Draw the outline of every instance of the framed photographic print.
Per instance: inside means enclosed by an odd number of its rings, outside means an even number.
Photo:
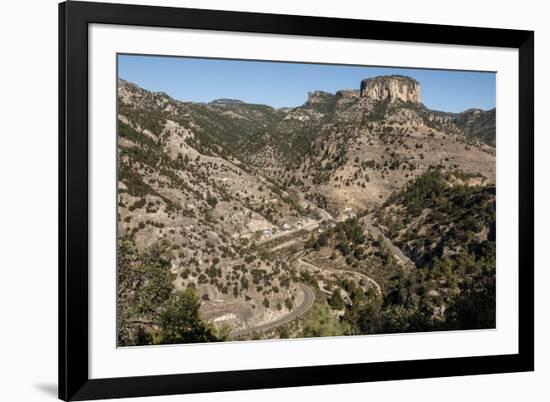
[[[59,4],[60,242],[59,261],[59,396],[64,401],[524,371],[534,370],[533,138],[534,94],[534,32],[526,31],[80,2]]]

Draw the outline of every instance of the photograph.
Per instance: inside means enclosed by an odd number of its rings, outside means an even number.
[[[550,303],[548,257],[550,210],[550,140],[545,89],[550,87],[550,22],[542,4],[463,1],[453,7],[436,7],[433,1],[360,2],[270,1],[31,0],[5,3],[3,83],[2,188],[2,317],[0,402],[88,401],[183,402],[333,402],[337,401],[422,402],[547,402],[550,373]]]
[[[337,64],[322,64],[285,61],[226,59],[119,53],[117,57],[117,200],[117,276],[116,341],[117,347],[413,333],[496,329],[496,72]]]

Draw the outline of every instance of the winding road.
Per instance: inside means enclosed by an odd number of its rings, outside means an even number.
[[[230,333],[231,337],[236,338],[247,335],[268,331],[274,329],[279,326],[286,324],[304,315],[313,305],[315,301],[315,293],[313,289],[302,283],[296,284],[302,289],[304,296],[303,302],[287,315],[268,323],[249,328],[235,330]],[[349,275],[362,278],[373,286],[378,294],[382,294],[382,289],[379,283],[365,274],[356,271],[342,270],[317,266],[311,262],[301,258],[303,251],[295,254],[292,259],[305,268],[342,275]],[[297,239],[292,239],[292,236],[296,233],[303,230],[310,231],[314,230],[319,226],[319,222],[317,221],[296,229],[278,233],[270,238],[259,241],[258,244],[267,244],[272,241],[282,237],[290,237],[290,239],[270,248],[270,251],[275,251],[292,246],[298,243]],[[380,229],[374,226],[371,215],[367,215],[362,219],[367,229],[375,235],[383,238],[386,245],[401,262],[406,266],[413,262],[382,233]]]
[[[262,332],[267,331],[288,323],[304,315],[313,305],[315,301],[315,293],[311,287],[301,283],[296,284],[302,289],[304,296],[303,302],[288,314],[278,319],[271,322],[254,327],[232,331],[230,334],[233,338],[251,334],[255,332]]]
[[[359,277],[364,279],[373,285],[376,290],[378,294],[382,294],[382,288],[375,280],[364,274],[359,272],[347,270],[343,270],[320,267],[308,261],[302,259],[298,257],[297,262],[301,265],[311,269],[319,270],[323,272],[329,272],[334,273],[339,275],[346,274]]]

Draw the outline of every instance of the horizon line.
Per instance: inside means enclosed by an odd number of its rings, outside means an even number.
[[[144,87],[134,82],[120,76],[118,76],[116,81],[121,80],[136,86],[141,89],[151,93],[163,94],[180,103],[191,103],[207,105],[219,100],[224,100],[237,101],[244,104],[266,106],[277,110],[282,109],[292,109],[300,107],[307,103],[307,100],[301,104],[293,106],[282,106],[278,107],[265,103],[249,102],[240,98],[228,97],[218,97],[207,101],[185,100],[175,97],[166,91],[155,91]],[[441,112],[453,114],[461,114],[471,110],[480,110],[486,112],[493,110],[496,110],[496,106],[486,109],[475,107],[467,108],[459,112],[451,112],[443,110],[431,109],[422,102],[419,102],[424,106],[430,110],[436,112]],[[360,92],[361,89],[343,88],[333,92],[316,89],[307,92],[309,98],[310,93],[320,92],[336,96],[339,91],[355,91]],[[418,82],[415,78],[397,74],[389,74],[387,75],[382,75],[361,80],[375,79],[376,78],[390,76],[401,76]],[[117,97],[118,95],[118,81],[117,83]]]

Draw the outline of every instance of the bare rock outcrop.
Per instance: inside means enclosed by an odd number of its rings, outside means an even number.
[[[392,102],[399,100],[405,102],[421,103],[420,88],[420,84],[415,80],[411,78],[397,75],[392,75],[390,76],[382,76],[366,79],[361,82],[360,96],[369,98],[380,101],[388,99]]]

